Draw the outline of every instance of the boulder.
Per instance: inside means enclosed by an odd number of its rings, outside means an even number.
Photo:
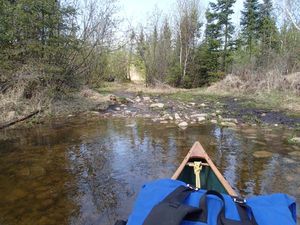
[[[150,105],[150,108],[164,108],[164,104],[162,103],[154,103]]]
[[[206,105],[207,104],[203,103],[199,105],[202,107],[206,107]]]
[[[188,103],[192,106],[195,106],[197,104],[193,102]]]

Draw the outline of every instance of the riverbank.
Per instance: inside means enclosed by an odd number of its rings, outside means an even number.
[[[45,123],[48,119],[64,118],[78,116],[92,117],[96,116],[101,117],[107,117],[150,118],[153,122],[163,124],[174,123],[183,129],[194,124],[209,122],[219,124],[220,126],[233,127],[240,125],[247,124],[253,125],[286,126],[298,130],[300,127],[300,99],[295,96],[284,95],[279,93],[259,94],[248,95],[237,93],[232,93],[209,88],[193,89],[189,90],[173,88],[164,85],[153,88],[152,87],[146,88],[143,84],[125,83],[106,83],[100,88],[93,90],[85,88],[78,92],[73,93],[62,99],[53,102],[43,109],[44,111],[22,124],[29,125],[37,123]]]

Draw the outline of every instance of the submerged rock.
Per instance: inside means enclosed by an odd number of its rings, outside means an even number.
[[[257,151],[253,153],[253,156],[256,158],[267,158],[272,156],[272,153],[267,151]]]

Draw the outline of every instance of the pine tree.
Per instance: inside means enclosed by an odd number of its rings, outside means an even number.
[[[264,3],[260,5],[259,30],[259,35],[261,47],[260,46],[261,55],[261,59],[268,62],[270,57],[269,54],[274,50],[278,50],[278,31],[277,29],[275,20],[272,15],[273,8],[271,0],[264,0]]]
[[[231,21],[231,17],[230,17],[234,12],[232,8],[236,0],[218,0],[217,4],[219,9],[218,10],[218,23],[220,24],[222,31],[223,41],[224,39],[223,47],[223,51],[222,56],[223,54],[222,66],[222,70],[226,73],[228,69],[227,66],[232,48],[231,48],[233,44],[232,37],[234,31],[234,27]]]
[[[244,9],[242,12],[242,16],[240,24],[242,27],[242,37],[245,44],[249,53],[250,59],[252,58],[253,53],[255,44],[257,43],[258,34],[259,22],[259,4],[258,0],[245,0],[244,5]]]
[[[219,23],[218,22],[218,16],[214,9],[218,6],[214,3],[210,3],[211,12],[210,10],[206,10],[206,16],[207,24],[206,28],[205,35],[206,48],[209,54],[207,55],[208,57],[208,66],[207,64],[208,70],[209,70],[213,72],[217,72],[220,68],[219,58],[222,41],[221,38],[221,27]]]

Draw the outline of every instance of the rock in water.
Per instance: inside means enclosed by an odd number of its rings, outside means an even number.
[[[150,108],[163,108],[164,106],[164,104],[162,103],[154,103],[150,105]]]
[[[188,127],[188,123],[184,121],[180,123],[179,122],[178,126],[183,129],[186,129]]]
[[[267,151],[257,151],[253,153],[253,156],[256,158],[267,158],[272,156],[272,153]]]

